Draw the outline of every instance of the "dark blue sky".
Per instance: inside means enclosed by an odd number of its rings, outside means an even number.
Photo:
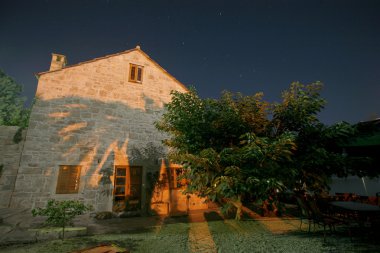
[[[352,123],[380,116],[380,1],[357,0],[295,1],[282,0],[220,1],[164,1],[94,0],[36,1],[0,0],[0,68],[24,86],[25,93],[29,99],[33,98],[37,84],[34,73],[48,70],[52,52],[67,55],[69,65],[132,48],[139,44],[143,50],[180,81],[189,86],[194,85],[202,97],[218,97],[222,90],[238,91],[247,94],[263,91],[267,100],[278,101],[282,90],[286,89],[292,81],[311,82],[319,80],[326,84],[322,95],[329,102],[320,116],[322,121],[329,124],[344,120]]]

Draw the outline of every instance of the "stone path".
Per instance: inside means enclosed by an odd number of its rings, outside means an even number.
[[[189,248],[190,252],[195,252],[193,253],[200,252],[209,253],[213,253],[217,252],[216,246],[214,242],[211,234],[208,227],[208,223],[206,222],[202,222],[198,223],[192,223],[190,224],[189,235]]]
[[[189,216],[189,236],[188,243],[190,252],[196,253],[200,252],[209,253],[213,253],[217,252],[216,246],[209,229],[207,221],[202,212],[198,215]]]

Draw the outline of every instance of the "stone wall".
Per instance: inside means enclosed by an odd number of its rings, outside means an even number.
[[[145,164],[132,158],[132,149],[143,149],[149,143],[160,146],[164,135],[155,129],[154,122],[160,118],[163,112],[163,105],[171,100],[171,90],[187,91],[184,87],[155,63],[140,50],[136,49],[129,52],[87,62],[62,69],[45,73],[40,75],[37,90],[37,99],[32,111],[23,154],[11,205],[13,207],[37,207],[44,206],[49,198],[62,199],[78,199],[94,206],[96,211],[112,210],[112,185],[100,185],[101,179],[106,169],[112,169],[117,165],[137,165],[143,167],[143,191],[141,195],[145,196],[146,173],[159,169],[159,163],[156,167]],[[78,194],[56,194],[57,177],[60,165],[82,165],[81,175]],[[130,82],[128,76],[131,63],[143,66],[143,83]],[[144,209],[145,201],[143,197],[142,202]],[[109,177],[113,184],[113,176]]]
[[[25,141],[18,142],[17,144],[13,142],[13,138],[18,129],[18,126],[0,126],[0,165],[3,165],[2,171],[0,173],[0,207],[8,207],[10,199],[13,189],[15,185],[15,181],[20,160],[20,155],[22,151],[22,147]]]

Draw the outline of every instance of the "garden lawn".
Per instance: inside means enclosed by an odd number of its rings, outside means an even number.
[[[69,252],[106,243],[111,243],[135,252],[228,252],[351,252],[380,252],[380,243],[363,236],[359,237],[354,237],[352,243],[345,230],[332,235],[328,234],[324,243],[323,232],[319,230],[310,233],[306,232],[307,226],[302,227],[303,231],[299,230],[299,220],[293,219],[274,219],[265,220],[248,220],[242,221],[226,220],[203,222],[180,222],[154,227],[148,230],[135,231],[130,233],[88,236],[64,240],[58,240],[8,246],[0,248],[0,252]]]

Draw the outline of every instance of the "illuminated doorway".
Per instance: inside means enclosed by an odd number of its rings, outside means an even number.
[[[117,212],[128,211],[136,211],[141,209],[141,202],[142,170],[142,166],[115,166],[115,177],[113,207],[113,211]]]

